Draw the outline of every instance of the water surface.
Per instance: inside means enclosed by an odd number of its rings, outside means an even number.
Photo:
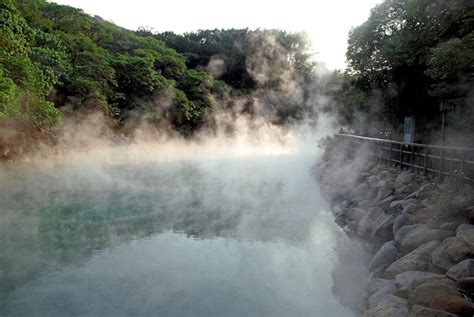
[[[341,305],[334,286],[335,267],[340,266],[337,249],[348,242],[335,224],[309,170],[314,161],[313,156],[276,156],[231,160],[166,162],[149,164],[63,166],[63,167],[11,166],[0,170],[0,315],[34,315],[49,316],[82,315],[235,316],[354,316],[350,309]]]

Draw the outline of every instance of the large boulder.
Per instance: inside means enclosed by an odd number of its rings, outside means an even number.
[[[391,184],[387,181],[382,181],[383,183],[383,185],[379,187],[377,193],[373,201],[373,203],[378,203],[382,201],[384,199],[388,197],[393,193],[393,189],[391,188]]]
[[[397,288],[397,295],[403,297],[407,297],[410,290],[419,285],[429,280],[440,279],[445,277],[439,274],[429,272],[417,271],[408,271],[399,274],[395,276],[395,285]]]
[[[395,195],[391,195],[381,200],[377,205],[377,207],[379,207],[385,210],[388,210],[390,205],[396,198],[396,196]]]
[[[461,262],[454,266],[450,269],[448,271],[445,275],[449,278],[456,281],[461,279],[470,277],[474,277],[474,259],[468,259]]]
[[[368,294],[370,295],[383,288],[395,286],[395,280],[391,280],[379,278],[373,278],[368,284],[366,289]]]
[[[360,184],[354,189],[354,194],[358,197],[360,197],[367,198],[368,194],[368,193],[370,189],[369,185],[365,182],[364,182]]]
[[[431,183],[427,183],[421,186],[414,192],[406,197],[405,198],[405,199],[416,198],[421,199],[419,200],[426,198],[436,187],[434,183],[430,182]]]
[[[365,312],[364,316],[371,317],[404,317],[408,316],[407,300],[398,297],[393,295],[388,295],[383,298],[376,306],[371,308],[366,312]]]
[[[453,235],[452,231],[433,228],[431,228],[423,224],[418,225],[414,225],[408,226],[411,230],[406,230],[400,231],[405,227],[403,227],[396,233],[395,238],[396,241],[399,245],[402,253],[406,253],[411,251],[415,249],[419,246],[427,242],[432,241],[439,241],[443,240],[448,237]]]
[[[430,306],[430,308],[445,311],[461,316],[471,317],[474,316],[474,305],[466,301],[464,297],[456,295],[449,294],[444,296],[439,296],[432,299]]]
[[[456,230],[462,221],[457,219],[456,220],[452,220],[441,224],[439,228],[442,229],[454,231],[456,231]]]
[[[369,264],[369,268],[371,271],[382,265],[390,264],[392,263],[397,259],[398,251],[394,239],[390,241],[385,243],[373,257]]]
[[[411,225],[407,225],[403,226],[396,231],[394,235],[394,240],[400,245],[401,242],[405,237],[410,232],[415,229],[418,225],[416,224],[409,224]]]
[[[354,221],[358,223],[362,218],[366,212],[366,209],[355,207],[357,208],[352,208],[349,210],[348,211],[345,216],[348,222],[349,221]]]
[[[457,227],[456,231],[456,235],[457,234],[462,231],[466,230],[470,230],[474,229],[474,225],[470,224],[463,223],[465,224],[461,224]]]
[[[462,240],[456,239],[454,239],[447,248],[447,252],[452,259],[456,262],[460,262],[466,259],[473,257],[474,255],[472,251],[467,244],[465,244]]]
[[[376,307],[385,297],[390,295],[394,295],[396,288],[394,283],[388,284],[388,283],[383,286],[383,287],[379,289],[369,296],[368,301],[368,305],[371,309],[372,308]]]
[[[452,244],[455,239],[455,237],[451,237],[444,239],[440,246],[431,254],[432,262],[435,266],[441,269],[445,272],[447,271],[456,264],[451,258],[447,252],[447,248]]]
[[[410,194],[415,192],[419,189],[419,185],[417,183],[413,182],[412,182],[401,187],[401,188],[397,190],[397,194],[400,196],[407,196],[405,195],[411,196],[413,196],[408,194]],[[411,198],[413,197],[409,197]]]
[[[427,307],[418,305],[414,305],[410,313],[409,317],[457,317],[457,315],[448,312],[437,310],[432,309]]]
[[[392,228],[394,236],[398,230],[405,226],[415,224],[415,219],[413,215],[407,214],[399,214],[394,220],[393,226]]]
[[[468,277],[466,278],[458,279],[456,283],[458,289],[467,294],[474,294],[474,277]]]
[[[382,265],[378,267],[372,271],[370,273],[368,279],[369,283],[373,280],[375,279],[382,278],[386,269],[389,265],[390,264],[385,264],[387,265]]]
[[[350,228],[350,229],[354,229],[356,228],[358,223],[365,213],[366,209],[356,207],[354,208],[347,208],[341,209],[335,212],[334,215],[335,221],[339,226],[343,227],[347,224]]]
[[[459,296],[461,295],[458,291],[456,286],[454,282],[446,278],[440,279],[429,280],[416,287],[413,291],[409,292],[408,301],[409,307],[415,305],[419,305],[429,307],[432,302],[434,298],[441,297],[449,295],[455,295]]]
[[[416,178],[416,174],[410,171],[402,171],[395,179],[395,180],[394,184],[395,188],[400,189],[405,185],[409,184],[410,183]]]
[[[408,199],[406,200],[400,200],[392,201],[390,205],[389,204],[389,208],[394,210],[403,211],[403,209],[410,205],[416,205],[416,200],[414,199]]]
[[[396,275],[407,271],[430,271],[436,273],[438,271],[431,263],[431,253],[440,245],[440,241],[431,241],[420,246],[416,249],[402,257],[398,259],[389,266],[385,271],[384,276],[387,278],[395,278]]]
[[[472,251],[474,248],[474,226],[466,224],[459,227],[458,228],[456,233],[456,237],[468,245]]]
[[[373,207],[368,209],[368,210],[359,222],[358,225],[357,234],[362,237],[371,238],[377,237],[382,241],[386,241],[391,239],[392,233],[392,227],[394,219],[394,215],[386,215],[382,208],[377,207]]]
[[[420,208],[419,204],[415,203],[410,203],[405,206],[402,211],[403,214],[412,214],[416,212],[416,210],[420,209]]]
[[[416,222],[420,223],[429,221],[435,214],[432,208],[426,207],[421,207],[423,208],[419,208],[409,213],[413,215]]]
[[[467,228],[463,230],[457,230],[456,238],[447,249],[449,255],[455,262],[459,262],[469,258],[474,258],[474,228]]]

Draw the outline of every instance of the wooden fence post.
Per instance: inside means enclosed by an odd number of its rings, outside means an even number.
[[[390,142],[389,153],[389,159],[388,164],[391,165],[392,165],[392,148],[393,144],[394,143]]]
[[[403,144],[400,144],[400,159],[399,161],[400,165],[400,169],[404,168],[403,167]]]
[[[423,170],[425,177],[427,174],[427,167],[428,151],[428,147],[425,147],[424,160]]]
[[[439,177],[438,175],[439,181],[442,181],[443,179],[443,166],[444,154],[444,150],[442,149],[440,149],[439,164]]]

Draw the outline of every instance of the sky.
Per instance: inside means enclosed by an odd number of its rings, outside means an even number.
[[[229,28],[275,28],[298,32],[303,31],[307,32],[313,45],[314,59],[326,64],[328,68],[344,69],[348,33],[352,27],[359,25],[369,17],[370,9],[383,0],[306,0],[241,0],[237,1],[213,0],[168,0],[164,1],[142,0],[125,1],[121,0],[52,0],[54,2],[80,8],[92,15],[98,15],[123,27],[134,30],[141,26],[151,27],[155,32],[172,31],[178,33],[196,31],[200,29]]]

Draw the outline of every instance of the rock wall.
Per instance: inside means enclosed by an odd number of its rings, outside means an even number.
[[[363,315],[376,317],[381,316],[474,316],[474,306],[472,302],[474,291],[474,219],[473,186],[455,178],[448,179],[441,183],[412,171],[371,161],[366,150],[362,148],[354,153],[347,153],[347,149],[333,140],[328,142],[322,161],[315,166],[314,172],[325,197],[329,202],[336,222],[349,236],[360,238],[373,255],[369,265],[370,274],[367,281]]]

